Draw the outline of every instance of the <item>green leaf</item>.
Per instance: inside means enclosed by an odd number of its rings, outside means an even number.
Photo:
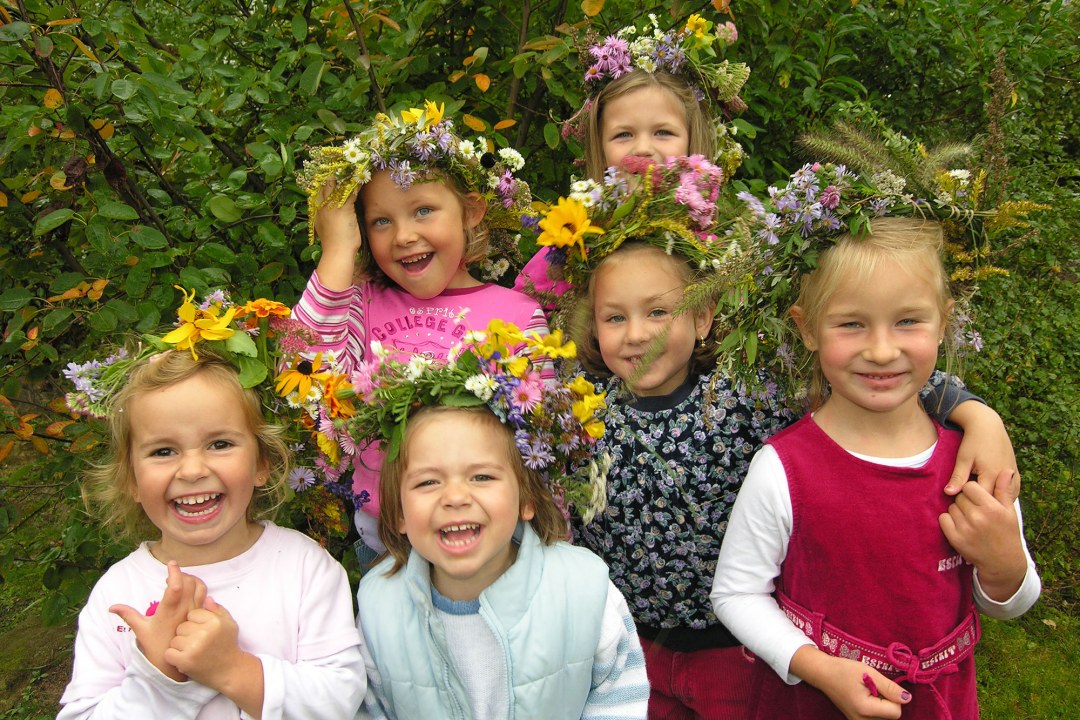
[[[71,310],[67,308],[61,308],[49,312],[45,315],[42,321],[42,332],[51,333],[59,326],[67,321],[73,314]]]
[[[117,318],[114,312],[107,307],[103,307],[98,310],[89,314],[88,318],[90,326],[96,331],[100,333],[106,333],[111,332],[117,328]]]
[[[209,208],[215,217],[223,222],[230,223],[238,221],[242,217],[242,213],[232,199],[223,195],[217,195],[209,200]]]
[[[269,373],[267,366],[256,358],[241,355],[237,357],[237,363],[240,369],[239,378],[242,387],[247,388],[252,388],[257,386],[263,382],[267,377]],[[245,333],[237,333],[245,335],[247,337]]]
[[[633,209],[634,205],[633,200],[629,200],[622,203],[612,212],[612,217],[611,222],[613,223],[619,221],[628,214]]]
[[[257,357],[258,353],[256,345],[252,337],[245,332],[236,332],[225,340],[226,349],[238,355],[250,357]]]
[[[315,96],[318,90],[324,72],[327,64],[321,60],[316,60],[307,67],[301,76],[299,83],[300,90],[309,96]]]
[[[303,16],[299,14],[294,14],[291,19],[291,27],[293,36],[298,42],[302,42],[306,39],[308,30],[307,22]]]
[[[228,247],[222,244],[215,242],[209,242],[202,246],[198,252],[198,256],[202,259],[219,266],[230,265],[236,261],[236,253]]]
[[[122,220],[133,220],[138,219],[139,215],[135,209],[124,203],[112,201],[105,201],[98,205],[98,213],[104,217],[111,219]]]
[[[113,95],[121,100],[127,100],[134,96],[137,91],[137,86],[133,81],[121,78],[114,80],[110,88]]]
[[[0,311],[9,312],[13,312],[23,307],[29,303],[33,296],[29,291],[21,287],[14,287],[7,290],[0,294]]]
[[[161,249],[168,246],[168,241],[161,232],[154,228],[146,226],[141,226],[131,233],[131,238],[140,246],[147,249]]]
[[[281,277],[284,271],[284,264],[276,261],[267,264],[259,270],[256,281],[266,283],[271,282]]]
[[[544,125],[544,139],[549,148],[553,149],[557,148],[560,142],[560,132],[558,128],[554,123],[549,122]]]
[[[6,24],[0,27],[0,42],[17,42],[27,37],[31,31],[31,27],[28,23],[21,21],[14,21]]]
[[[285,234],[277,224],[273,223],[263,223],[258,226],[257,233],[258,238],[270,249],[280,250],[287,248],[287,238]]]
[[[75,214],[74,210],[67,208],[63,208],[54,211],[38,219],[35,225],[34,232],[34,236],[41,236],[59,227],[70,220]]]

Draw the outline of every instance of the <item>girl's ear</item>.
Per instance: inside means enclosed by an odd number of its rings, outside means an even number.
[[[796,324],[805,346],[808,351],[813,352],[818,349],[818,344],[815,336],[807,322],[802,308],[798,306],[793,306],[788,312]]]
[[[699,338],[705,338],[711,330],[714,318],[711,308],[705,308],[695,313],[694,318],[695,335]]]
[[[257,466],[254,487],[262,487],[268,484],[270,467],[268,459],[264,457],[260,457]]]
[[[471,229],[475,227],[484,219],[487,209],[487,203],[483,196],[476,192],[470,192],[465,197],[465,212],[464,212],[466,228]]]
[[[521,505],[520,515],[520,519],[526,521],[531,521],[535,515],[535,507],[532,501],[526,501]]]

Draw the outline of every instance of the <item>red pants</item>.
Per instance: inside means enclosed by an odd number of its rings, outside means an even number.
[[[692,652],[676,652],[641,637],[651,689],[648,707],[648,720],[744,720],[748,717],[751,671],[755,659],[741,647],[709,649]]]

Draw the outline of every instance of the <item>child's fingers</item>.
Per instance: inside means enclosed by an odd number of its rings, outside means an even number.
[[[146,620],[142,613],[129,606],[121,604],[109,606],[109,612],[118,616],[125,624],[139,635],[139,631]]]
[[[862,706],[865,716],[893,720],[901,717],[903,705],[911,701],[911,694],[901,686],[873,670],[868,670],[863,676],[863,684],[870,696]]]

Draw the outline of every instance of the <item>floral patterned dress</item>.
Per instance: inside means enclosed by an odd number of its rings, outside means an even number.
[[[636,624],[654,627],[700,630],[720,625],[708,599],[728,517],[750,461],[765,439],[790,424],[794,417],[773,393],[748,394],[737,391],[727,379],[706,374],[689,380],[671,395],[657,398],[634,398],[617,377],[600,383],[608,393],[608,412],[604,419],[607,430],[595,449],[597,455],[607,451],[613,460],[608,476],[607,508],[588,525],[574,527],[575,542],[591,549],[608,563],[612,581],[626,597]]]

